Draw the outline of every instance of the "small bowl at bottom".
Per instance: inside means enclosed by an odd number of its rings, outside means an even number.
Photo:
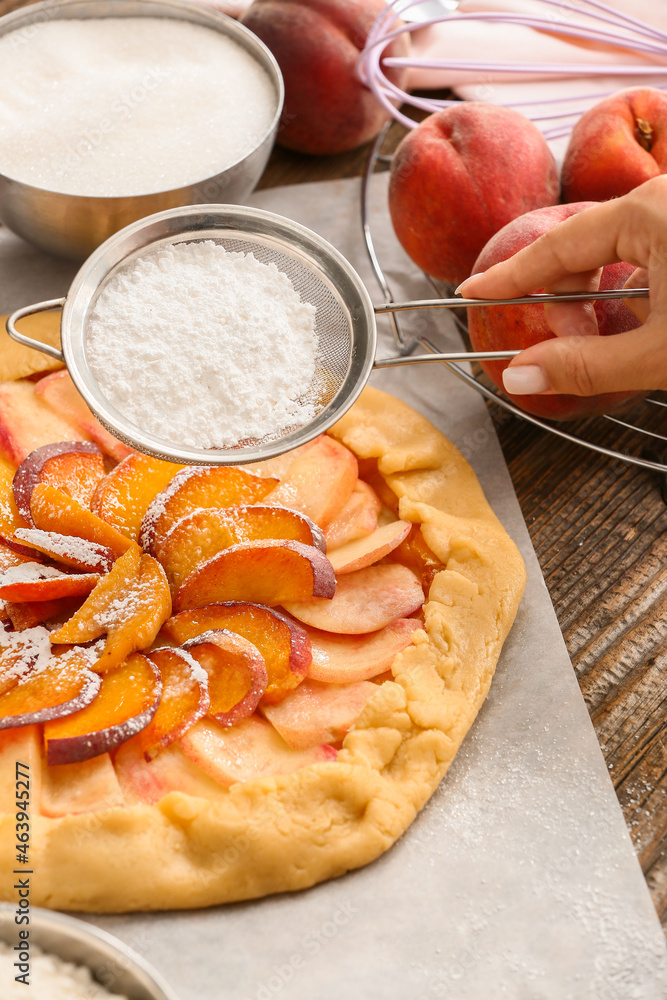
[[[89,969],[95,982],[106,989],[112,996],[119,995],[131,1000],[180,1000],[177,996],[148,963],[117,938],[79,919],[36,907],[30,908],[30,923],[19,927],[13,922],[17,907],[13,904],[0,904],[0,939],[14,947],[19,941],[18,932],[22,929],[30,931],[28,953],[34,946],[63,960]]]

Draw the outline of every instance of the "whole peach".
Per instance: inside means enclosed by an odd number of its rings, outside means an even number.
[[[653,88],[635,88],[619,92],[601,101],[582,116],[573,129],[562,169],[562,185],[565,201],[572,202],[587,200],[603,201],[623,195],[651,178],[667,171],[667,92]]]
[[[376,136],[389,116],[370,90],[361,83],[356,71],[357,61],[374,20],[387,8],[384,0],[256,0],[241,21],[271,49],[279,65],[285,82],[285,102],[277,142],[288,148],[310,154],[333,154],[353,149]],[[386,55],[405,56],[409,49],[408,35],[403,35],[385,50]],[[407,70],[386,68],[386,75],[395,85],[402,86],[407,78]]]
[[[470,275],[477,256],[490,238],[508,222],[527,211],[557,203],[559,191],[557,167],[545,140],[534,124],[514,110],[486,103],[460,103],[428,117],[401,141],[392,162],[389,191],[389,207],[395,232],[405,251],[422,269],[439,280],[457,284]]]
[[[468,308],[468,324],[473,350],[498,350],[523,349],[555,336],[547,324],[543,305],[528,305]],[[493,237],[482,251],[475,264],[474,272],[483,271],[494,264],[507,259],[562,221],[594,204],[586,203],[559,205],[530,212],[512,221]],[[633,391],[586,397],[562,394],[508,395],[512,402],[529,413],[552,420],[568,420],[614,411],[629,401],[642,395]],[[604,336],[628,331],[640,325],[635,315],[619,299],[598,301],[594,305],[600,335]],[[616,263],[603,267],[599,288],[603,290],[621,288],[635,269],[631,264]],[[504,394],[502,373],[510,361],[482,361],[482,368]]]

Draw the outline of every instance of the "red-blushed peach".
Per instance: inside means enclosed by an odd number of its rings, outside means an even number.
[[[90,436],[84,432],[64,414],[54,409],[38,394],[32,382],[20,380],[11,382],[0,382],[0,457],[18,467],[33,450],[47,444],[78,439],[90,440]]]
[[[80,538],[34,528],[19,528],[15,530],[14,538],[10,539],[0,536],[2,543],[12,547],[21,554],[32,554],[32,558],[37,559],[41,556],[46,556],[71,568],[103,574],[109,571],[115,559],[113,551],[108,547]]]
[[[326,547],[333,549],[369,535],[377,528],[378,520],[382,506],[381,501],[371,486],[358,478],[351,496],[335,518],[329,524],[325,532]]]
[[[155,804],[171,791],[202,798],[220,798],[220,785],[189,760],[178,745],[173,744],[163,749],[150,761],[146,761],[138,735],[126,741],[114,753],[114,769],[125,801],[128,805],[145,804]]]
[[[81,762],[61,765],[45,766],[42,771],[41,794],[41,814],[53,818],[63,816],[77,815],[126,805],[109,753],[105,753]]]
[[[270,49],[278,61],[285,84],[285,103],[276,142],[288,148],[316,155],[337,153],[352,149],[375,137],[389,116],[387,112],[357,75],[357,61],[374,21],[387,8],[383,0],[256,0],[242,20]],[[394,56],[408,55],[409,47],[407,36],[403,35],[386,48],[384,54]],[[406,82],[407,70],[385,67],[388,80],[399,86]]]
[[[299,511],[324,529],[339,515],[355,489],[358,479],[358,464],[355,455],[342,444],[331,437],[323,435],[309,448],[301,453],[290,465],[280,483],[266,498],[265,503],[272,505],[276,504]]]
[[[48,764],[63,764],[85,760],[110,751],[146,727],[157,711],[161,693],[161,683],[158,669],[148,658],[139,653],[134,653],[119,666],[103,674],[98,696],[84,708],[64,718],[46,722],[44,729],[44,739]]]
[[[410,522],[399,520],[390,522],[376,529],[371,535],[346,544],[337,549],[332,550],[329,554],[329,558],[337,576],[355,571],[378,562],[401,544],[410,532],[412,526]]]
[[[327,744],[303,750],[295,750],[287,745],[270,723],[254,715],[235,726],[226,728],[210,719],[204,719],[195,724],[181,739],[179,744],[186,756],[211,778],[225,786],[254,778],[293,772],[314,763],[325,763],[336,759],[337,751]]]
[[[324,631],[352,635],[377,631],[385,627],[394,619],[408,616],[421,608],[424,600],[424,595],[420,582],[413,572],[406,567],[398,564],[387,563],[379,566],[372,566],[343,575],[337,583],[336,592],[331,600],[318,599],[296,603],[284,603],[285,610],[301,622]]]
[[[146,728],[139,733],[137,738],[143,750],[145,758],[149,760],[184,734],[191,725],[208,712],[210,705],[208,675],[186,651],[171,647],[160,647],[146,654],[158,668],[162,684],[162,695],[156,714]]]
[[[471,342],[474,350],[481,351],[523,349],[556,336],[548,326],[543,305],[522,305],[468,308],[468,323]],[[589,207],[592,203],[583,203],[553,206],[528,213],[505,226],[484,248],[475,264],[475,272],[483,271],[494,264],[507,259],[562,221]],[[554,420],[568,420],[613,411],[639,396],[635,391],[591,396],[581,396],[560,394],[510,395],[512,402],[529,413]],[[640,325],[635,315],[619,299],[594,302],[600,336],[606,336],[634,329]],[[599,286],[602,290],[621,288],[635,269],[631,264],[617,263],[604,267]],[[504,393],[502,374],[509,361],[481,361],[482,369]]]
[[[470,275],[478,255],[489,239],[511,220],[529,211],[558,202],[559,186],[556,163],[543,136],[534,124],[515,110],[491,104],[463,102],[431,115],[403,139],[392,160],[389,190],[389,207],[395,232],[404,249],[417,265],[437,279],[457,285]]]
[[[122,555],[131,548],[138,552],[138,544],[63,492],[48,484],[38,483],[33,489],[30,500],[30,511],[34,526],[43,531],[81,538],[110,549],[116,557]]]
[[[305,749],[323,744],[340,742],[362,712],[369,698],[379,690],[378,686],[369,681],[346,684],[321,683],[307,679],[279,704],[263,706],[262,712],[286,743],[294,749]]]
[[[223,550],[193,571],[180,586],[174,598],[173,605],[176,612],[219,602],[246,600],[253,603],[275,606],[296,600],[308,600],[313,597],[332,598],[337,583],[331,563],[320,549],[297,542],[266,540],[242,543]]]
[[[0,697],[0,729],[37,724],[72,714],[88,705],[98,694],[100,687],[100,677],[90,669],[90,659],[84,651],[73,651],[68,654],[53,657],[51,662],[43,669],[33,671]]]
[[[28,563],[5,571],[0,576],[0,600],[13,602],[32,601],[51,601],[66,597],[89,595],[102,578],[99,574],[68,574],[39,563]]]
[[[62,434],[60,439],[65,440],[72,436],[95,441],[106,454],[119,461],[134,451],[108,432],[91,412],[76,388],[67,370],[60,370],[45,377],[35,384],[35,392],[38,398],[48,404],[53,412],[73,423],[78,430],[78,434]]]
[[[93,667],[96,671],[103,672],[120,665],[131,653],[149,648],[155,639],[162,625],[171,613],[171,599],[165,574],[159,563],[149,555],[143,553],[135,546],[118,558],[109,573],[102,577],[81,607],[61,627],[50,634],[51,643],[81,643],[96,639],[106,633],[105,648]]]
[[[91,500],[90,509],[98,516],[137,542],[144,516],[157,495],[167,486],[183,466],[160,460],[139,452],[132,452],[117,465],[99,484]]]
[[[90,500],[105,472],[102,455],[97,445],[92,442],[76,441],[63,441],[42,446],[31,452],[17,468],[13,481],[13,493],[18,510],[28,524],[34,526],[30,509],[30,500],[34,487],[41,482],[62,490],[85,507],[89,506]]]
[[[278,702],[308,674],[312,658],[310,640],[305,628],[274,608],[246,602],[230,602],[211,605],[176,614],[164,623],[159,636],[160,640],[180,645],[210,629],[227,629],[244,637],[254,644],[261,653],[266,665],[268,682],[264,697],[264,702]]]
[[[412,618],[396,618],[379,631],[366,635],[338,635],[307,627],[312,647],[312,661],[309,673],[310,678],[324,683],[345,684],[371,679],[387,671],[398,654],[411,645],[414,633],[423,629],[422,621]]]
[[[139,538],[142,547],[154,556],[165,536],[181,517],[199,508],[227,508],[233,506],[257,503],[265,498],[277,484],[278,480],[268,477],[259,477],[242,468],[230,466],[220,467],[188,466],[178,470],[165,488],[158,493],[148,507],[142,520]]]
[[[253,713],[266,689],[268,678],[265,661],[256,646],[247,639],[226,629],[212,629],[188,640],[183,646],[183,650],[190,654],[207,674],[210,702],[207,714],[222,726],[233,726]]]
[[[259,540],[293,540],[327,550],[322,531],[314,522],[299,512],[278,506],[266,506],[257,504],[220,509],[198,508],[177,521],[156,547],[156,556],[165,570],[172,594],[176,593],[181,584],[194,570],[224,549],[243,542]]]
[[[602,100],[582,115],[572,130],[561,174],[563,197],[566,202],[602,201],[621,196],[650,179],[667,171],[667,92],[656,88],[640,87],[620,91]]]

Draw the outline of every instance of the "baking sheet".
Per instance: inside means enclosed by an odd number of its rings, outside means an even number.
[[[305,892],[196,912],[86,918],[117,935],[155,964],[183,1000],[357,1000],[429,1000],[440,997],[458,1000],[663,1000],[667,995],[667,953],[663,936],[577,683],[492,425],[481,398],[441,366],[427,365],[375,373],[371,383],[396,394],[428,417],[456,443],[474,467],[494,509],[520,548],[528,566],[528,585],[518,618],[504,649],[487,702],[439,790],[394,848],[372,865]],[[351,180],[279,188],[253,195],[252,204],[288,216],[316,230],[337,246],[362,274],[374,298],[380,298],[362,247],[359,218],[359,181]],[[0,311],[65,293],[76,267],[48,258],[5,231],[0,231]],[[386,176],[376,179],[371,218],[379,253],[397,298],[430,296],[423,279],[398,247],[386,216]],[[459,338],[447,314],[416,313],[403,320],[409,328],[453,349]],[[379,355],[390,356],[394,350],[384,322]]]

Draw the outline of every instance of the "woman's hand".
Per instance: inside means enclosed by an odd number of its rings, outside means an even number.
[[[650,298],[624,300],[643,325],[625,333],[599,337],[593,303],[567,303],[545,306],[547,321],[557,338],[530,347],[512,360],[502,376],[506,391],[513,394],[549,392],[585,395],[632,390],[667,389],[667,175],[648,181],[621,198],[598,204],[564,221],[511,258],[467,279],[456,291],[469,298],[509,298],[527,294],[542,288],[550,292],[589,291],[598,289],[602,266],[624,260],[637,268],[624,287],[650,287]]]

